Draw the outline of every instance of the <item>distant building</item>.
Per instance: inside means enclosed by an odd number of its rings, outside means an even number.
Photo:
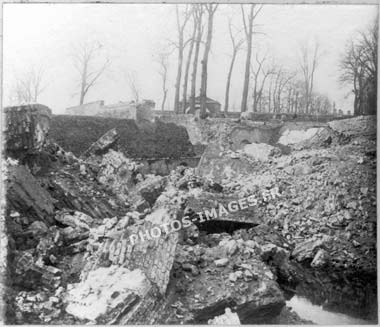
[[[210,98],[206,97],[206,112],[208,115],[212,117],[219,116],[221,112],[221,105],[222,104],[217,101]],[[199,96],[195,98],[195,110],[191,110],[190,103],[186,105],[185,113],[188,114],[195,114],[195,115],[199,114],[200,108],[200,96]]]
[[[77,106],[66,108],[66,114],[71,115],[92,116],[96,115],[98,113],[103,110],[104,106],[104,101],[102,100],[101,100],[93,102],[87,103]]]
[[[347,112],[348,117],[349,116],[351,116],[351,111],[349,109]]]
[[[338,116],[343,116],[343,111],[344,110],[340,109],[338,111]]]
[[[137,103],[135,101],[127,102],[123,102],[121,101],[117,103],[108,105],[104,105],[104,101],[103,100],[84,104],[80,106],[71,107],[66,109],[66,113],[72,115],[81,115],[98,116],[116,118],[125,119],[142,120],[146,120],[153,121],[154,117],[153,112],[155,106],[155,102],[151,100],[143,100]]]

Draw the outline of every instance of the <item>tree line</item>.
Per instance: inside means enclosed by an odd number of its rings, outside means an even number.
[[[378,18],[377,16],[367,30],[359,31],[356,36],[351,38],[347,44],[345,53],[340,63],[341,73],[340,79],[343,84],[347,84],[351,86],[354,97],[354,114],[357,115],[376,114],[377,110],[377,68],[378,30]]]
[[[223,112],[230,112],[230,92],[233,73],[238,53],[245,50],[244,72],[242,76],[241,112],[250,111],[254,112],[322,114],[331,113],[336,110],[335,105],[328,96],[315,91],[315,77],[322,55],[321,47],[318,41],[300,44],[298,51],[298,61],[295,68],[290,69],[279,64],[273,56],[260,52],[255,44],[255,35],[264,33],[259,31],[255,22],[265,6],[256,4],[240,5],[239,16],[240,26],[233,25],[232,16],[228,17],[228,36],[231,46],[230,61],[226,77]],[[176,40],[171,40],[171,44],[174,48],[176,57],[176,68],[174,100],[174,113],[181,114],[188,110],[193,112],[200,107],[200,117],[206,117],[208,74],[208,66],[214,33],[214,21],[218,11],[219,4],[185,4],[175,6]],[[341,76],[339,80],[344,85],[351,85],[354,98],[354,115],[376,114],[377,88],[377,60],[378,20],[377,18],[367,30],[359,31],[357,36],[349,41],[340,61]],[[109,58],[104,55],[104,47],[98,43],[83,43],[76,50],[72,60],[77,73],[79,105],[83,104],[86,96],[108,68],[110,64]],[[27,102],[36,101],[45,88],[43,82],[43,71],[35,69],[16,81],[12,95],[19,102]],[[157,53],[156,60],[162,84],[162,102],[160,107],[164,111],[168,97],[168,88],[169,58],[172,54],[171,49]],[[139,101],[140,87],[135,73],[125,73],[126,80],[135,101]],[[199,99],[197,104],[197,94],[199,94]]]

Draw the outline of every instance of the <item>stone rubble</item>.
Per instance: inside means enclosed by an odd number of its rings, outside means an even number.
[[[294,292],[343,311],[360,307],[369,316],[378,311],[373,285],[376,281],[376,135],[369,118],[355,118],[349,121],[330,122],[327,127],[301,135],[286,131],[282,140],[288,148],[260,143],[247,144],[238,150],[219,144],[209,144],[197,169],[179,166],[165,177],[141,173],[139,164],[113,148],[116,134],[111,130],[90,148],[86,156],[78,158],[51,142],[38,142],[32,146],[36,156],[27,162],[13,158],[7,160],[7,197],[6,220],[8,239],[10,285],[7,290],[7,320],[19,324],[211,324],[310,323],[301,319],[285,305],[286,294]],[[52,160],[44,169],[32,170],[30,163],[43,152]],[[225,214],[195,221],[198,212],[220,208],[227,207]],[[172,226],[176,220],[182,223],[181,228],[170,231],[163,229],[163,225]],[[255,197],[255,205],[250,207],[243,199],[249,196]],[[158,228],[160,235],[156,238],[150,231]],[[236,207],[227,205],[234,200]]]

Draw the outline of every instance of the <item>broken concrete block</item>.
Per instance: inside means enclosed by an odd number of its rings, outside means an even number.
[[[292,255],[297,261],[301,262],[305,260],[306,259],[313,259],[318,249],[329,244],[332,240],[330,236],[324,235],[321,239],[317,239],[313,238],[306,240],[303,242],[297,244],[292,253]]]
[[[162,226],[166,224],[170,228],[173,221],[181,219],[183,202],[182,195],[178,194],[171,189],[168,189],[158,198],[152,212],[145,217],[142,224],[129,226],[121,233],[113,239],[106,239],[91,256],[82,274],[84,280],[88,272],[102,266],[112,264],[126,267],[131,270],[141,269],[147,277],[151,281],[156,285],[161,294],[165,294],[167,286],[169,282],[170,274],[174,259],[175,251],[178,241],[178,229],[173,231],[166,232]],[[161,235],[155,236],[150,232],[154,229],[155,232],[159,231]]]
[[[318,268],[320,268],[326,265],[329,259],[329,255],[327,251],[323,249],[319,249],[315,256],[314,257],[312,262],[311,263],[311,267]]]
[[[64,225],[73,227],[74,228],[89,230],[91,225],[93,222],[93,218],[86,214],[82,212],[76,211],[72,213],[71,213],[67,211],[60,211],[62,212],[58,212],[55,216],[55,220],[59,222]]]
[[[215,260],[215,265],[218,267],[223,267],[227,265],[228,265],[229,261],[229,259],[227,258],[220,258],[222,259]]]
[[[238,251],[238,244],[235,239],[234,241],[233,239],[231,240],[230,240],[223,246],[226,248],[228,256],[233,255]]]
[[[96,322],[101,319],[103,323],[109,323],[125,311],[128,312],[128,305],[131,310],[135,303],[150,290],[150,283],[144,274],[140,269],[132,270],[122,267],[112,266],[105,268],[101,267],[89,272],[87,278],[83,281],[77,284],[72,284],[68,286],[68,291],[64,301],[68,304],[65,311],[81,319],[85,319]]]
[[[105,154],[108,150],[115,146],[115,145],[119,138],[116,128],[114,128],[108,131],[103,135],[86,150],[86,151],[81,155],[85,157],[91,155],[101,155]]]
[[[243,272],[239,270],[238,271],[230,273],[229,276],[229,280],[232,282],[236,282],[238,279],[243,278]]]

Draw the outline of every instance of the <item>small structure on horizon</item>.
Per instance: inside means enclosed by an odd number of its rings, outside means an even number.
[[[96,115],[98,113],[103,110],[104,106],[104,100],[100,100],[92,102],[91,102],[76,106],[71,106],[73,107],[66,108],[66,114],[71,115],[92,116]]]
[[[206,113],[211,117],[215,117],[220,115],[221,111],[221,105],[222,104],[217,101],[210,98],[206,97]],[[200,96],[199,96],[195,98],[195,109],[193,110],[191,109],[190,104],[189,102],[187,105],[185,111],[186,114],[190,114],[199,115],[200,107]]]
[[[103,99],[98,101],[88,103],[78,106],[71,107],[66,109],[66,113],[70,115],[93,116],[97,116],[114,118],[127,119],[139,120],[140,121],[144,120],[153,121],[154,117],[153,111],[155,107],[155,102],[151,100],[143,100],[139,102],[132,101],[128,102],[118,101],[120,102],[108,105],[105,105]]]

